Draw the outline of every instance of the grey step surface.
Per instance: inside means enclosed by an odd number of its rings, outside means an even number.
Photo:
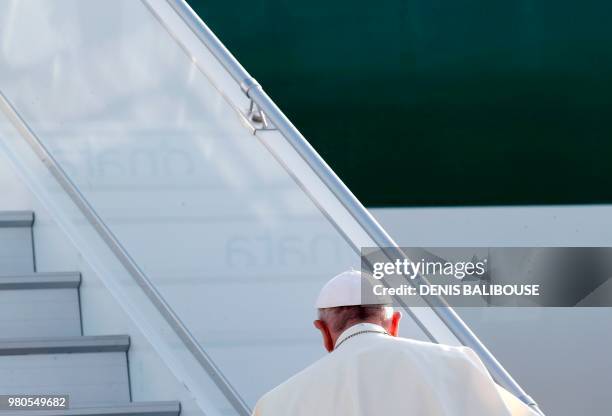
[[[0,341],[0,356],[15,355],[42,354],[92,353],[113,352],[128,352],[130,340],[128,335],[105,335],[103,336],[87,336],[65,337],[41,338],[30,338],[3,340]]]
[[[70,288],[77,289],[80,285],[81,277],[79,272],[49,272],[45,273],[38,273],[18,275],[6,275],[0,276],[0,291],[5,290],[34,289],[55,289]]]
[[[34,213],[31,211],[0,211],[0,228],[25,227],[32,227],[34,220]]]
[[[168,402],[141,402],[121,404],[112,406],[84,407],[71,407],[65,410],[39,410],[17,411],[1,411],[0,415],[5,416],[25,416],[29,415],[34,416],[178,416],[180,412],[180,403],[176,401]]]
[[[126,353],[129,347],[129,337],[124,335],[118,336],[94,336],[0,340],[0,393],[5,394],[70,394],[70,406],[122,405],[130,402],[130,394]]]
[[[81,279],[80,273],[76,272],[69,273],[40,273],[24,275],[0,276],[0,339],[7,339],[33,337],[62,337],[82,335],[79,295],[78,290]]]
[[[35,271],[34,262],[34,256],[32,236],[32,227],[34,220],[34,214],[30,211],[5,211],[0,213],[0,275],[6,275],[26,273],[32,273]]]

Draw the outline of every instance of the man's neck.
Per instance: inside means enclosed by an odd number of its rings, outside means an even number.
[[[350,326],[342,332],[336,338],[334,342],[334,346],[338,345],[344,340],[350,337],[359,332],[366,331],[370,332],[388,333],[380,324],[369,322],[359,322],[361,323],[356,323]]]

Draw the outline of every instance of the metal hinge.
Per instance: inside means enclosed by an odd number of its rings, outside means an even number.
[[[254,129],[254,133],[258,131],[276,130],[276,128],[268,119],[264,111],[260,109],[258,105],[251,99],[248,111],[246,115],[247,119]]]
[[[263,110],[257,105],[249,95],[249,91],[253,88],[259,88],[260,86],[255,79],[249,78],[240,83],[240,85],[242,90],[249,99],[249,107],[247,111],[243,113],[241,112],[245,122],[247,123],[253,134],[255,134],[259,131],[267,131],[276,130],[276,128],[270,121]]]

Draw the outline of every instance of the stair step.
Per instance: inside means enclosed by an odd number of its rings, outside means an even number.
[[[68,394],[70,398],[70,406],[97,406],[103,404],[116,405],[130,402],[130,395],[126,353],[129,347],[129,337],[125,335],[117,336],[94,336],[0,340],[0,393],[5,394]]]
[[[31,211],[0,211],[0,228],[15,227],[32,227],[34,220],[34,213]]]
[[[115,352],[126,352],[129,348],[129,335],[109,335],[107,336],[87,336],[65,337],[43,338],[26,338],[20,339],[0,340],[0,356],[15,355],[42,354],[90,353]]]
[[[80,284],[81,278],[78,272],[68,273],[41,273],[22,275],[0,276],[0,339],[17,339],[31,337],[65,337],[81,335],[81,321],[78,289]]]
[[[178,416],[180,412],[180,403],[176,401],[171,401],[167,402],[139,402],[122,404],[111,406],[85,407],[73,407],[63,410],[39,410],[17,411],[1,411],[2,416],[98,416]]]
[[[0,291],[5,290],[38,289],[57,289],[72,288],[76,289],[80,286],[81,276],[79,272],[54,272],[50,273],[38,273],[18,275],[10,275],[0,276]]]
[[[30,211],[4,211],[0,213],[0,275],[27,273],[35,272],[32,236],[32,227],[34,220],[34,214]]]

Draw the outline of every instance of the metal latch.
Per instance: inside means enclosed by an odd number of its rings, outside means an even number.
[[[252,130],[254,135],[258,131],[265,131],[276,130],[276,128],[270,121],[263,110],[257,105],[249,95],[249,91],[253,88],[260,88],[259,82],[252,78],[244,80],[241,84],[241,88],[245,94],[249,99],[250,103],[247,112],[243,115],[246,121]]]
[[[264,111],[260,109],[258,105],[251,99],[250,102],[249,108],[247,113],[247,117],[249,121],[253,126],[256,131],[265,130],[277,130],[271,123],[268,119]]]

